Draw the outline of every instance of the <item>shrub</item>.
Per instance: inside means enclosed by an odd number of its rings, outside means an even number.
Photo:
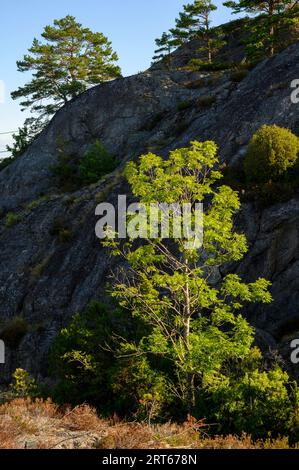
[[[16,349],[25,335],[26,335],[29,329],[27,321],[21,316],[16,316],[9,320],[5,323],[1,330],[0,337],[7,345],[13,349]]]
[[[177,107],[177,111],[182,112],[180,111],[185,111],[185,110],[190,108],[193,105],[193,101],[191,100],[187,101],[184,101],[178,104]]]
[[[293,134],[290,130],[273,125],[263,125],[254,135],[250,142],[244,163],[245,172],[248,180],[258,183],[263,183],[272,180],[276,180],[282,177],[288,169],[295,165],[297,159],[299,148],[299,140],[297,136]]]
[[[145,125],[140,128],[140,131],[145,131],[150,132],[156,128],[156,127],[162,120],[165,116],[165,112],[160,112],[158,113],[148,121],[147,121]]]
[[[218,402],[218,408],[216,413],[216,417],[221,423],[222,430],[233,429],[238,435],[245,431],[255,438],[266,437],[269,431],[271,435],[276,437],[287,432],[287,426],[291,413],[291,401],[288,392],[288,375],[278,368],[274,370],[261,372],[257,370],[245,373],[241,380],[232,381],[216,394],[213,396],[214,400]]]
[[[153,420],[159,418],[160,420],[164,418],[163,413],[165,404],[169,405],[171,401],[171,395],[167,386],[166,378],[162,372],[153,368],[149,360],[144,356],[133,356],[129,358],[124,358],[118,361],[112,374],[112,389],[115,394],[115,408],[118,413],[124,413],[124,410],[128,411],[136,417],[141,420],[147,419],[149,423]]]
[[[196,80],[190,81],[184,84],[185,88],[192,89],[197,89],[202,87],[206,85],[206,81],[203,79],[201,78]]]
[[[226,62],[220,63],[222,62],[212,62],[212,63],[201,61],[203,60],[194,58],[189,61],[188,66],[191,70],[200,71],[217,71],[226,70],[231,68],[237,64],[234,63]]]
[[[216,100],[215,96],[211,95],[205,95],[198,98],[198,100],[196,102],[197,107],[201,109],[202,108],[208,108],[214,104]]]
[[[235,164],[226,166],[222,169],[223,175],[222,184],[228,185],[239,192],[240,198],[243,202],[255,200],[255,201],[261,209],[268,207],[275,204],[289,201],[298,191],[299,179],[299,160],[298,158],[296,164],[287,171],[282,179],[278,181],[269,181],[258,184],[254,181],[249,181],[245,174],[244,167],[244,160],[240,160]]]
[[[17,223],[21,220],[21,218],[20,214],[16,214],[12,212],[8,212],[5,219],[5,226],[6,228],[10,228],[11,227]]]
[[[59,232],[58,237],[58,239],[60,243],[65,243],[69,242],[72,238],[73,234],[72,233],[69,229],[63,229]]]
[[[109,411],[113,395],[111,388],[111,369],[115,364],[115,358],[109,348],[114,343],[113,331],[123,337],[127,336],[127,329],[131,328],[127,316],[122,315],[119,310],[114,310],[94,300],[86,308],[82,314],[77,313],[66,328],[62,329],[54,343],[50,355],[50,371],[53,376],[58,379],[58,384],[54,392],[54,398],[60,403],[68,402],[76,405],[80,403],[87,402],[97,406],[104,413]]]
[[[68,242],[72,238],[72,234],[71,230],[67,227],[66,221],[61,218],[57,217],[59,218],[54,219],[53,224],[49,232],[50,236],[57,236],[58,240],[60,243],[64,243]]]
[[[201,397],[199,401],[204,405],[199,412],[204,413],[209,420],[218,423],[218,430],[215,426],[214,433],[220,432],[225,434],[234,433],[240,435],[244,432],[250,434],[254,439],[270,437],[276,437],[289,434],[291,421],[293,426],[292,433],[295,428],[293,417],[298,405],[298,397],[297,387],[288,376],[280,367],[276,366],[269,370],[265,370],[262,361],[262,356],[258,348],[252,348],[247,358],[235,364],[229,375],[220,380],[211,381],[203,386],[206,394]]]
[[[46,256],[44,259],[33,267],[31,268],[30,272],[33,277],[37,278],[41,277],[45,270],[49,262],[50,258],[50,256]]]
[[[97,140],[86,153],[80,163],[79,168],[79,175],[81,180],[83,184],[90,184],[95,183],[105,175],[112,172],[116,167],[116,163],[114,158],[105,148],[101,142]]]
[[[289,201],[298,190],[299,177],[294,177],[288,172],[286,175],[286,181],[270,181],[252,189],[253,195],[261,208],[265,208],[275,204]]]
[[[189,127],[189,123],[183,120],[180,120],[172,129],[172,135],[176,137],[177,137],[184,133],[188,128]],[[155,150],[157,149],[152,149]]]
[[[79,182],[77,174],[77,165],[72,156],[65,155],[64,149],[59,149],[57,164],[50,167],[52,174],[57,177],[58,182],[64,191],[71,191],[77,189],[79,186]]]
[[[223,179],[221,180],[221,184],[224,184],[238,191],[242,194],[242,192],[246,185],[246,177],[245,177],[243,161],[238,161],[237,163],[228,165],[226,164],[222,165],[221,170],[223,175]]]
[[[242,70],[236,70],[232,72],[230,77],[233,82],[237,83],[242,81],[248,74],[248,70],[244,69],[240,69]]]
[[[150,421],[184,420],[187,413],[184,403],[176,397],[178,382],[171,363],[161,356],[153,354],[142,355],[134,353],[134,344],[140,337],[144,341],[145,326],[129,316],[125,316],[122,310],[111,312],[111,308],[98,302],[92,302],[82,314],[76,314],[68,327],[63,329],[58,336],[52,349],[50,359],[52,373],[58,383],[52,395],[55,401],[75,405],[86,402],[96,407],[101,414],[110,416],[116,412],[118,416]],[[265,370],[260,351],[253,347],[243,359],[234,359],[224,364],[222,374],[216,373],[203,376],[201,385],[196,392],[196,406],[193,411],[196,420],[206,419],[206,424],[214,423],[209,431],[214,433],[242,435],[245,431],[255,439],[287,435],[295,442],[299,434],[298,415],[299,394],[297,387],[281,369],[277,366],[269,370]]]
[[[15,159],[14,157],[8,157],[6,158],[5,158],[1,160],[0,161],[0,171],[2,170],[11,164]]]
[[[21,398],[32,397],[37,396],[38,390],[37,384],[27,371],[18,367],[12,375],[13,382],[11,384],[8,393],[9,398]]]
[[[282,82],[274,83],[271,85],[267,91],[267,97],[272,97],[275,93],[276,91],[283,90],[287,88],[289,88],[289,82],[285,81],[287,82]]]

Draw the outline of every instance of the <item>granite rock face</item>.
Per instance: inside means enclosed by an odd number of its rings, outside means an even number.
[[[192,140],[214,140],[218,143],[221,160],[234,163],[243,157],[250,137],[264,123],[288,127],[299,136],[299,105],[291,102],[291,81],[299,77],[299,43],[295,43],[276,56],[259,64],[240,82],[233,81],[230,72],[212,73],[161,70],[154,68],[134,76],[113,81],[90,89],[58,112],[49,125],[25,154],[0,173],[0,318],[4,323],[17,316],[23,316],[28,324],[28,331],[17,348],[7,348],[7,360],[5,366],[1,366],[1,375],[5,380],[16,367],[22,367],[36,374],[46,374],[47,353],[53,339],[61,327],[67,323],[73,313],[83,309],[90,300],[103,296],[106,282],[113,266],[111,260],[94,235],[95,213],[97,202],[104,200],[116,203],[118,194],[128,194],[128,189],[120,174],[125,162],[149,150],[167,156],[169,150],[187,145]],[[279,349],[287,359],[289,353],[288,342],[299,333],[299,194],[288,201],[262,210],[249,202],[243,205],[238,221],[240,229],[244,230],[249,240],[250,252],[235,269],[248,281],[263,276],[271,280],[274,303],[265,307],[250,308],[248,316],[258,329],[258,339],[264,348]],[[111,153],[116,155],[120,167],[97,184],[72,193],[61,194],[50,169],[57,161],[58,151],[62,141],[66,155],[75,155],[80,159],[88,148],[96,139],[100,139]],[[18,215],[16,222],[9,227],[5,223],[6,215],[10,210]],[[66,235],[62,240],[52,228],[58,223],[65,229]]]

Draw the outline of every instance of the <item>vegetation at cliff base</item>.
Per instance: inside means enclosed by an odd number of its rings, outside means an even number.
[[[242,314],[246,304],[271,303],[270,283],[262,278],[247,284],[236,274],[219,275],[219,268],[228,262],[240,260],[248,250],[245,236],[235,231],[233,220],[240,206],[237,193],[227,186],[214,185],[222,177],[217,168],[217,148],[214,142],[192,142],[189,147],[171,151],[167,161],[152,153],[143,155],[137,163],[127,164],[126,175],[134,195],[147,207],[152,203],[190,202],[194,208],[195,202],[205,202],[203,248],[186,245],[186,239],[175,238],[171,244],[162,238],[147,239],[143,245],[132,239],[123,244],[108,238],[103,244],[112,250],[112,255],[125,259],[126,269],[118,268],[111,286],[111,294],[121,307],[92,304],[81,315],[76,315],[70,325],[59,334],[52,351],[52,369],[59,381],[54,398],[63,402],[67,397],[75,404],[87,401],[96,406],[100,414],[107,415],[115,412],[122,417],[158,422],[170,420],[184,421],[188,414],[213,426],[208,431],[212,433],[234,434],[250,433],[254,438],[287,435],[293,443],[298,432],[297,413],[299,394],[296,384],[278,364],[266,365],[259,350],[254,345],[254,330]],[[213,281],[218,272],[218,282]]]

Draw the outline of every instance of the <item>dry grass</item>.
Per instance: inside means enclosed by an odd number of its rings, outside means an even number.
[[[142,423],[128,423],[120,422],[117,417],[108,421],[99,418],[94,409],[87,405],[82,405],[72,409],[68,407],[61,408],[50,401],[23,399],[18,399],[0,406],[0,448],[4,449],[19,448],[38,448],[43,449],[70,448],[134,449],[150,448],[154,449],[179,448],[192,449],[196,448],[221,449],[278,448],[288,448],[288,443],[286,438],[253,443],[250,437],[246,435],[241,437],[231,436],[210,438],[205,432],[206,428],[203,421],[198,422],[193,418],[189,418],[187,422],[183,424],[168,423],[161,425],[149,425]]]

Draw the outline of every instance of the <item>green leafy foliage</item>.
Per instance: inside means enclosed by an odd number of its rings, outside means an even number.
[[[33,72],[33,79],[12,93],[12,99],[22,99],[21,106],[23,110],[28,109],[37,116],[27,119],[24,126],[15,137],[14,145],[10,149],[14,155],[19,155],[28,147],[35,137],[45,126],[53,115],[66,103],[93,85],[122,76],[120,69],[115,63],[118,59],[117,54],[112,50],[111,42],[100,32],[93,33],[89,28],[84,28],[73,16],[67,15],[66,17],[55,21],[53,26],[46,26],[42,34],[42,41],[34,39],[31,47],[23,59],[17,62],[18,71],[26,73]]]
[[[252,352],[253,330],[242,315],[242,310],[247,303],[269,303],[272,297],[268,291],[269,282],[261,279],[246,285],[236,274],[227,274],[216,287],[209,280],[217,267],[229,261],[241,259],[247,250],[246,237],[233,231],[233,218],[240,205],[237,194],[228,187],[222,185],[215,191],[214,184],[222,175],[213,168],[217,164],[216,145],[212,142],[192,142],[190,147],[170,152],[169,160],[165,160],[154,154],[143,155],[138,164],[131,162],[127,165],[126,175],[134,194],[145,206],[151,203],[198,202],[209,200],[204,215],[204,243],[200,249],[186,246],[181,239],[175,239],[175,243],[169,244],[161,238],[148,240],[143,246],[136,246],[132,239],[123,246],[111,239],[104,244],[110,246],[113,254],[122,256],[129,265],[129,273],[124,274],[122,283],[116,282],[113,286],[112,295],[120,301],[122,306],[132,312],[133,316],[141,319],[150,328],[150,332],[137,343],[121,346],[127,354],[163,358],[164,364],[169,364],[163,376],[169,390],[170,403],[180,399],[181,408],[196,415],[201,411],[199,396],[215,392],[215,384],[223,382],[228,384],[231,371],[230,364],[237,362],[245,363],[247,356]],[[214,412],[214,418],[219,411],[218,407]]]
[[[12,374],[12,382],[7,389],[3,390],[5,391],[0,390],[0,402],[7,402],[22,398],[23,399],[33,398],[34,399],[40,397],[42,393],[35,379],[25,370],[21,368],[17,368]],[[16,421],[18,421],[17,418],[16,416]]]
[[[274,126],[263,125],[254,135],[250,142],[244,164],[245,169],[245,173],[249,181],[253,181],[257,183],[263,183],[272,180],[277,180],[286,175],[287,170],[295,165],[298,157],[299,147],[299,140],[297,136],[293,134],[290,130],[273,125]]]
[[[1,171],[11,164],[15,159],[14,157],[6,157],[8,158],[4,158],[0,160],[0,171]]]
[[[114,407],[119,413],[123,414],[124,410],[130,410],[131,415],[140,420],[146,419],[149,421],[158,419],[165,420],[165,406],[169,407],[171,400],[171,393],[168,389],[167,385],[166,374],[158,368],[155,368],[151,362],[151,358],[141,355],[135,353],[134,349],[123,344],[119,350],[120,358],[123,359],[118,360],[112,373],[112,389],[115,399]]]
[[[204,394],[199,399],[201,413],[218,423],[218,428],[214,432],[242,434],[245,429],[254,439],[267,437],[267,431],[273,437],[280,435],[292,435],[296,427],[290,425],[290,421],[296,412],[296,404],[299,398],[296,383],[290,380],[287,373],[282,371],[277,365],[268,371],[263,368],[261,352],[256,348],[251,348],[249,355],[241,361],[236,361],[228,374],[213,379],[204,386]]]
[[[214,61],[210,63],[201,59],[197,58],[192,58],[189,62],[187,67],[189,70],[196,71],[207,71],[211,72],[215,71],[221,71],[225,70],[230,69],[236,66],[236,64],[231,62],[222,62]]]
[[[230,77],[232,81],[237,83],[242,81],[248,74],[248,70],[244,69],[242,71],[242,69],[240,70],[235,70],[232,72]]]
[[[56,237],[60,243],[65,243],[71,240],[73,234],[68,226],[67,221],[62,218],[58,218],[60,217],[54,219],[51,229],[49,231],[50,235]]]
[[[265,126],[271,129],[263,133],[259,130],[258,132],[260,136],[264,135],[264,139],[257,140],[253,146],[255,150],[249,157],[250,146],[244,160],[240,160],[236,163],[228,166],[226,164],[222,170],[225,184],[227,184],[238,192],[242,201],[255,201],[259,207],[264,208],[277,203],[286,202],[292,198],[297,191],[299,182],[299,162],[298,157],[291,163],[296,154],[293,150],[295,149],[297,137],[288,130],[280,128],[276,126]],[[286,155],[286,148],[292,151],[287,153],[294,156],[290,160],[280,161],[280,156]],[[271,156],[271,168],[267,170],[270,158]],[[278,145],[275,144],[278,138]],[[280,155],[277,159],[275,155]]]
[[[53,375],[59,380],[53,395],[56,401],[60,403],[70,402],[76,404],[86,402],[95,405],[102,414],[117,412],[122,415],[128,415],[134,413],[138,408],[142,394],[133,395],[133,384],[138,383],[145,388],[145,369],[134,368],[130,369],[126,358],[119,358],[115,350],[119,348],[123,341],[134,340],[142,335],[143,327],[140,322],[132,322],[132,318],[119,308],[112,307],[93,300],[82,314],[76,314],[68,326],[61,330],[52,348],[50,356],[50,368]],[[119,385],[122,381],[124,390],[119,395]],[[126,395],[126,380],[129,390]],[[150,378],[146,384],[150,385]]]
[[[67,154],[64,147],[64,143],[60,142],[58,146],[58,160],[56,165],[54,165],[50,168],[53,175],[57,177],[58,185],[65,191],[70,191],[95,183],[107,174],[116,169],[116,163],[114,157],[109,153],[100,141],[96,140],[80,161],[77,156]]]
[[[176,25],[174,29],[170,30],[175,40],[182,43],[194,39],[200,39],[203,41],[203,45],[199,50],[206,55],[208,63],[212,63],[212,55],[224,44],[215,36],[215,32],[210,27],[211,20],[210,17],[211,13],[217,9],[216,5],[213,4],[211,0],[195,0],[194,2],[183,6],[183,12],[179,13],[179,17],[176,21]]]
[[[58,150],[57,163],[49,168],[51,172],[56,178],[59,186],[64,192],[72,191],[80,187],[80,181],[78,175],[78,159],[72,155],[69,155],[65,152],[64,143],[59,141],[58,146]]]
[[[116,168],[116,164],[113,156],[109,153],[101,142],[97,140],[86,153],[80,163],[79,168],[79,175],[81,180],[83,184],[90,184],[95,183],[99,180],[105,175],[111,172]]]
[[[161,237],[147,239],[143,244],[131,238],[122,244],[115,239],[107,239],[104,243],[114,256],[120,256],[126,263],[120,265],[111,288],[111,295],[120,303],[120,310],[93,302],[83,314],[75,316],[70,325],[61,331],[52,350],[52,369],[59,382],[54,398],[63,401],[68,400],[75,404],[87,401],[95,405],[102,414],[117,413],[122,416],[151,421],[172,420],[184,420],[187,414],[214,424],[210,432],[233,433],[241,434],[247,432],[258,438],[276,436],[281,433],[294,437],[298,431],[297,413],[299,396],[296,386],[278,365],[266,368],[259,350],[254,345],[254,331],[243,315],[245,305],[271,302],[270,283],[262,278],[246,284],[237,274],[231,273],[218,277],[217,285],[213,280],[224,263],[241,260],[247,250],[246,237],[234,230],[234,217],[240,206],[238,195],[230,187],[215,185],[222,177],[218,170],[217,147],[214,142],[194,142],[188,147],[171,151],[168,160],[151,153],[141,156],[139,162],[129,162],[125,174],[134,195],[149,209],[151,203],[189,203],[203,202],[205,206],[203,218],[204,230],[203,246],[186,245],[186,240],[173,235],[171,243]]]
[[[200,39],[202,44],[198,51],[206,58],[206,62],[210,64],[215,53],[224,46],[225,42],[221,39],[222,33],[220,29],[211,28],[211,13],[218,8],[213,4],[211,0],[196,0],[183,6],[183,11],[179,13],[179,18],[176,19],[176,25],[167,33],[163,33],[161,38],[156,40],[156,44],[158,48],[155,53],[154,61],[164,59],[170,68],[171,62],[171,53],[173,49],[191,40],[196,39]]]
[[[34,141],[39,132],[42,130],[42,126],[39,125],[39,121],[31,118],[26,118],[26,122],[22,128],[19,128],[17,133],[12,135],[13,141],[13,146],[7,146],[7,150],[11,152],[14,159],[22,155],[29,147]]]
[[[39,394],[38,390],[38,386],[36,382],[30,375],[26,370],[19,368],[18,367],[12,375],[13,382],[12,382],[6,395],[6,400],[7,398],[12,399],[30,397],[35,397]]]
[[[5,226],[6,228],[10,228],[16,224],[21,220],[21,215],[16,213],[10,212],[9,211],[6,215],[5,220]]]
[[[259,60],[267,55],[272,56],[281,48],[281,44],[286,42],[282,40],[282,34],[288,31],[288,36],[293,25],[298,24],[298,3],[291,0],[268,0],[260,2],[253,0],[240,0],[238,1],[225,1],[223,5],[233,9],[233,13],[239,13],[243,12],[260,16],[250,23],[247,28],[249,36],[246,41],[247,51],[251,58]]]
[[[155,54],[153,58],[154,63],[159,61],[162,60],[166,63],[169,68],[171,64],[171,53],[175,47],[179,46],[179,42],[173,39],[171,33],[168,33],[164,32],[161,37],[155,40],[155,45],[156,43],[157,48],[154,52]]]
[[[58,380],[58,384],[54,392],[54,399],[60,403],[68,402],[75,404],[86,401],[93,403],[96,398],[100,404],[103,399],[103,405],[109,398],[109,378],[107,374],[106,367],[113,359],[111,354],[100,347],[105,345],[111,334],[111,329],[110,320],[107,309],[98,303],[92,302],[87,308],[83,315],[76,314],[71,321],[67,328],[62,329],[53,346],[50,355],[50,365],[51,371]]]

